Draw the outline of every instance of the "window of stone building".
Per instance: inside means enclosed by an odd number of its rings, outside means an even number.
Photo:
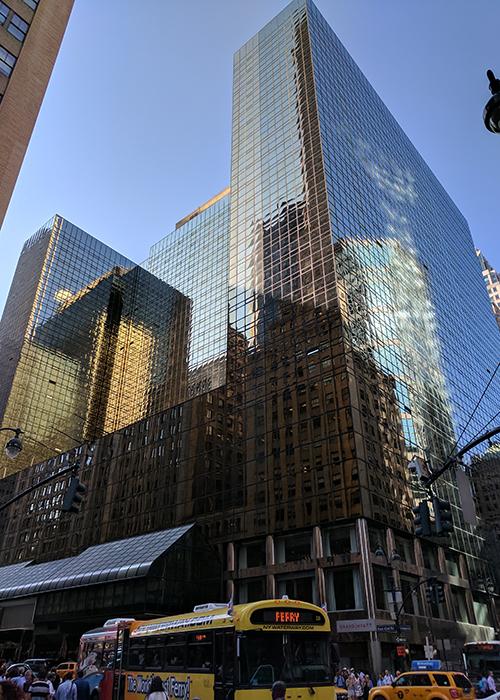
[[[260,540],[244,544],[239,546],[238,557],[238,569],[244,569],[259,566],[264,566],[266,563],[266,554],[265,539]]]
[[[312,552],[311,550],[312,544],[311,532],[297,534],[289,537],[277,538],[275,547],[276,563],[282,563],[311,558]]]
[[[377,527],[373,525],[368,525],[369,543],[371,552],[375,552],[376,549],[381,546],[386,550],[386,533],[385,528]]]
[[[454,617],[457,621],[466,623],[470,622],[466,603],[465,592],[461,589],[457,587],[451,587],[453,609]]]
[[[374,583],[376,604],[376,608],[382,610],[388,610],[387,601],[387,593],[390,589],[388,572],[384,568],[377,566],[373,566]]]
[[[261,600],[266,598],[266,581],[265,577],[261,577],[257,578],[254,578],[243,580],[238,583],[238,592],[237,599],[239,603],[251,602]]]
[[[420,593],[420,588],[415,589],[415,588],[419,582],[419,578],[405,575],[400,575],[401,587],[401,592],[404,612],[408,614],[421,614]]]
[[[358,552],[359,550],[356,531],[356,527],[353,525],[333,528],[324,532],[323,537],[324,555],[328,556],[345,554]]]
[[[317,588],[314,575],[311,571],[310,573],[284,575],[276,578],[276,589],[280,599],[284,594],[290,598],[318,604]]]
[[[350,568],[348,569],[331,569],[326,572],[326,584],[328,607],[329,610],[347,610],[362,609],[364,606],[358,568]]]
[[[421,541],[423,560],[425,568],[433,570],[433,571],[437,570],[438,559],[438,555],[437,548],[430,544],[425,542]]]
[[[413,539],[404,538],[400,536],[395,536],[395,549],[396,551],[404,562],[412,564],[416,564]]]
[[[446,564],[446,568],[449,575],[458,577],[460,576],[459,563],[459,555],[450,551],[445,552]]]

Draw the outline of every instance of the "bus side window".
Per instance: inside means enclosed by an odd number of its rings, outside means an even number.
[[[233,631],[221,631],[215,633],[215,679],[217,683],[232,684],[234,677],[234,635]]]
[[[234,661],[235,650],[234,643],[235,639],[233,631],[226,631],[224,634],[224,679],[227,684],[232,684],[234,679],[234,675],[235,659]]]
[[[146,647],[145,660],[145,666],[146,670],[157,671],[161,671],[164,665],[163,658],[163,654],[165,642],[165,636],[156,636],[154,637],[148,638]]]
[[[146,638],[130,638],[129,655],[129,660],[128,665],[131,670],[142,670],[144,666],[145,660]]]
[[[199,632],[190,633],[188,639],[188,660],[187,665],[189,669],[196,669],[203,670],[207,672],[211,672],[213,667],[213,635],[211,631]]]
[[[177,670],[185,668],[186,642],[186,634],[176,634],[174,635],[169,635],[165,638],[164,661],[164,670]]]

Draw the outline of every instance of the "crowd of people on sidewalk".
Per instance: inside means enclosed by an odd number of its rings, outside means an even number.
[[[61,680],[54,667],[48,671],[40,670],[35,677],[32,671],[20,665],[16,665],[9,668],[5,664],[0,666],[0,700],[90,700],[90,689],[84,678],[84,673],[79,671],[75,680],[71,672],[67,672]]]
[[[360,698],[367,700],[369,691],[375,686],[391,685],[400,673],[398,670],[394,676],[387,670],[379,674],[377,678],[373,675],[367,672],[360,671],[356,672],[354,668],[349,669],[346,667],[337,670],[335,677],[335,683],[336,687],[346,689],[347,693],[349,699]]]

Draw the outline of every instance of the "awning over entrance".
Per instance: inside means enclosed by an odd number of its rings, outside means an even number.
[[[195,525],[191,524],[181,527],[160,531],[139,536],[105,543],[88,548],[77,556],[38,564],[29,561],[0,568],[0,601],[23,597],[36,594],[142,577],[146,576],[155,561],[182,538]]]

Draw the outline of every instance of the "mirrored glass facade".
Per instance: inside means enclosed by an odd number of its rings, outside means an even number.
[[[0,466],[8,472],[88,439],[93,439],[185,399],[187,375],[186,350],[191,306],[186,297],[163,282],[63,219],[57,217],[27,242],[22,253],[0,327],[0,345],[2,357],[2,426],[22,426],[26,436],[24,449],[16,463],[0,457]]]
[[[228,188],[210,200],[178,223],[175,230],[153,246],[144,267],[160,279],[173,286],[188,297],[192,304],[192,319],[188,341],[189,367],[188,396],[193,396],[221,386],[225,382],[226,374],[225,368],[227,343],[228,285],[228,259],[230,194]]]

